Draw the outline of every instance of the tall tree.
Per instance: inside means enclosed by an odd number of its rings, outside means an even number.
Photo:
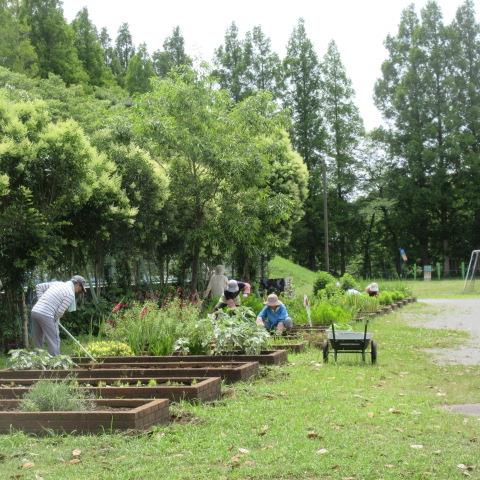
[[[29,28],[19,16],[19,2],[16,0],[0,0],[0,30],[1,34],[0,51],[0,65],[8,68],[14,71],[32,76],[38,74],[38,59],[29,37]]]
[[[78,83],[87,81],[87,76],[78,57],[77,51],[74,44],[74,34],[72,29],[65,20],[60,0],[23,0],[20,19],[28,25],[30,40],[35,49],[39,62],[39,72],[42,77],[47,77],[49,73],[55,73],[64,79],[67,84]]]
[[[115,73],[118,83],[123,86],[124,85],[125,77],[130,60],[136,52],[133,44],[132,37],[130,33],[128,23],[124,23],[120,26],[115,43],[115,57],[117,61],[115,66],[119,69]]]
[[[125,87],[131,94],[136,93],[144,93],[150,90],[150,78],[154,76],[154,72],[152,62],[147,51],[146,44],[142,42],[137,51],[130,60],[125,77]]]
[[[403,11],[397,36],[387,36],[385,44],[390,56],[382,65],[382,78],[377,81],[375,88],[375,100],[378,107],[383,113],[388,122],[388,128],[382,135],[388,146],[390,155],[393,160],[390,175],[389,195],[397,199],[398,211],[410,213],[397,216],[397,231],[416,240],[413,255],[421,258],[422,263],[427,264],[431,261],[430,241],[432,228],[431,215],[431,187],[430,183],[431,165],[426,149],[431,123],[426,104],[426,87],[422,73],[424,66],[424,57],[419,37],[420,22],[412,5]]]
[[[341,60],[336,44],[331,41],[322,63],[322,77],[321,88],[322,110],[326,133],[324,147],[326,154],[332,159],[330,184],[334,187],[333,201],[330,205],[330,216],[329,220],[332,227],[332,233],[335,238],[334,251],[339,251],[339,266],[342,274],[346,271],[347,255],[352,253],[355,237],[355,220],[357,216],[350,201],[358,182],[357,174],[359,162],[358,155],[358,149],[363,130],[363,124],[358,109],[354,103],[354,91]]]
[[[321,211],[322,207],[321,194],[321,175],[322,163],[321,152],[324,147],[324,135],[320,113],[321,109],[320,96],[320,69],[319,62],[312,43],[307,36],[304,20],[300,18],[289,40],[287,48],[287,55],[284,61],[287,88],[286,99],[286,106],[290,109],[292,117],[292,124],[291,133],[293,146],[300,154],[304,160],[309,170],[309,196],[306,203],[306,213],[295,233],[293,243],[297,260],[312,269],[316,269],[319,262],[319,254],[322,249]]]
[[[184,44],[185,42],[180,30],[179,26],[174,28],[171,36],[166,38],[163,44],[163,51],[158,50],[153,53],[152,57],[153,65],[156,75],[160,77],[166,76],[172,68],[184,65],[190,66],[192,62],[191,58],[186,53]]]
[[[281,61],[278,55],[272,51],[270,38],[266,37],[260,26],[255,26],[251,32],[247,32],[244,44],[244,57],[246,60],[246,71],[247,89],[253,91],[267,91],[271,92],[274,98],[280,98],[283,90],[283,70]]]
[[[216,67],[214,74],[218,80],[221,87],[229,91],[232,98],[235,102],[239,101],[245,97],[248,93],[246,89],[246,74],[248,66],[248,60],[245,56],[243,41],[239,37],[238,28],[233,21],[225,33],[224,41],[224,45],[222,45],[215,50],[215,57],[214,62]]]
[[[457,185],[463,200],[462,212],[457,212],[456,219],[462,219],[461,232],[457,239],[457,250],[463,254],[467,254],[472,247],[480,245],[480,199],[478,195],[478,179],[480,175],[480,26],[476,19],[473,1],[469,0],[459,7],[452,23],[448,30],[449,40],[449,52],[452,92],[449,101],[453,115],[449,116],[449,127],[453,130],[454,139],[450,144],[456,147],[454,154],[463,167],[459,173]]]
[[[83,65],[83,67],[89,77],[89,83],[93,85],[103,85],[112,81],[113,77],[111,73],[108,69],[105,63],[105,53],[102,48],[95,25],[90,21],[87,8],[83,8],[72,22],[72,26],[75,34],[74,43],[78,53],[79,58]]]

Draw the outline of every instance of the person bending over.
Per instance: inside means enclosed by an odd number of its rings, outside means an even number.
[[[85,280],[81,275],[76,275],[66,282],[51,282],[38,284],[36,287],[37,301],[33,308],[31,313],[33,342],[36,348],[43,348],[44,343],[46,343],[48,351],[53,357],[60,354],[59,320],[67,310],[72,311],[76,310],[76,294],[85,291]]]
[[[238,298],[239,294],[242,292],[244,297],[247,297],[251,290],[250,284],[245,282],[238,282],[232,279],[228,281],[226,289],[224,291],[222,296],[217,304],[214,309],[214,313],[215,312],[222,308],[227,307],[234,308],[239,305]]]

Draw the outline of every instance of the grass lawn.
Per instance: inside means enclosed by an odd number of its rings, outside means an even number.
[[[446,413],[442,404],[480,402],[480,368],[464,366],[441,367],[432,364],[421,348],[449,346],[461,342],[467,335],[459,332],[414,328],[406,325],[403,312],[422,314],[435,308],[413,303],[395,314],[374,320],[371,326],[379,343],[379,365],[362,364],[355,358],[340,355],[338,364],[323,365],[319,349],[289,356],[291,363],[287,366],[265,370],[262,377],[254,381],[226,387],[223,400],[205,406],[184,404],[173,407],[192,422],[156,428],[146,435],[52,436],[41,438],[29,437],[19,433],[0,436],[0,470],[2,479],[128,479],[345,479],[454,479],[463,477],[459,464],[474,466],[470,478],[480,478],[479,418]],[[72,449],[81,449],[80,463],[70,464]],[[21,469],[26,462],[35,464],[30,469]]]
[[[407,285],[415,296],[419,298],[461,298],[478,297],[480,294],[480,282],[478,282],[474,291],[467,293],[463,293],[464,284],[464,280],[433,280],[429,281],[417,280],[412,280],[392,281],[379,279],[375,282],[379,283],[380,289],[385,288],[394,289],[395,285],[402,284]],[[292,277],[294,289],[298,295],[312,295],[312,287],[315,280],[315,273],[288,260],[278,256],[269,262],[269,274],[270,278]],[[363,288],[374,279],[369,281],[360,281],[360,287]]]

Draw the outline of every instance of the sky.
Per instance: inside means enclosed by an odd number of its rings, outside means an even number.
[[[145,41],[150,52],[161,48],[165,39],[178,24],[184,37],[187,54],[196,59],[211,62],[215,48],[222,44],[227,27],[234,21],[238,26],[241,38],[256,25],[261,25],[264,32],[271,40],[273,48],[282,58],[285,54],[288,40],[299,17],[304,17],[308,36],[313,43],[320,58],[325,54],[329,42],[333,39],[337,44],[343,61],[356,93],[356,102],[368,131],[382,123],[382,118],[373,101],[374,82],[381,76],[381,64],[388,56],[383,44],[387,34],[396,34],[402,10],[414,2],[418,13],[428,0],[246,0],[238,1],[220,0],[63,0],[65,17],[70,22],[81,8],[87,7],[91,19],[98,29],[106,27],[113,40],[116,36],[119,26],[124,22],[128,22],[135,46]],[[462,0],[436,0],[442,10],[445,22],[449,24]],[[474,0],[478,19],[480,15],[480,0]]]

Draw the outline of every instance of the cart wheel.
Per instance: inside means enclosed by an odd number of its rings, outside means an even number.
[[[328,363],[329,349],[329,345],[327,340],[326,339],[323,343],[322,347],[323,357],[323,361],[326,363]]]
[[[374,364],[376,363],[377,359],[377,343],[373,341],[371,341],[371,363]]]

